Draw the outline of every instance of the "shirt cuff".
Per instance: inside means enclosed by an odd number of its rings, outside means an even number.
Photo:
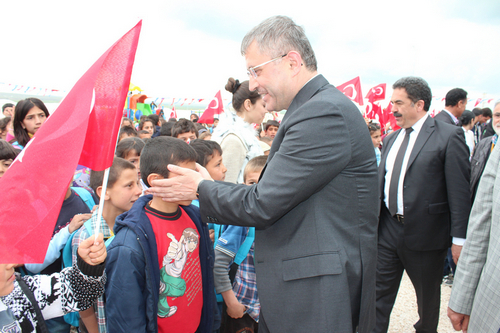
[[[463,246],[466,240],[467,239],[463,238],[453,237],[452,239],[452,243],[455,245],[459,246]]]

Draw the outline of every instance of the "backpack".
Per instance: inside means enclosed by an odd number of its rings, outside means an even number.
[[[241,245],[236,254],[232,264],[230,265],[229,276],[232,285],[234,282],[235,276],[239,266],[246,258],[250,250],[255,238],[255,227],[249,227],[247,235],[245,241]],[[214,224],[215,238],[214,244],[214,248],[216,247],[218,240],[221,235],[225,226],[217,224]],[[221,294],[216,294],[217,302],[223,302],[223,298]]]
[[[67,241],[62,253],[62,269],[72,266],[72,241],[74,236],[78,230],[75,230],[70,236]],[[72,312],[64,315],[64,320],[69,324],[73,326],[78,327],[79,323],[80,316],[79,316],[78,312]],[[84,223],[82,227],[85,227],[89,235],[93,235],[91,218]],[[114,238],[114,235],[105,241],[105,245],[107,248]],[[89,193],[87,190],[83,189],[85,192]]]

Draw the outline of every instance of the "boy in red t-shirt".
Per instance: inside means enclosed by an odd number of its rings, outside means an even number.
[[[134,205],[130,211],[118,217],[115,226],[115,238],[108,248],[106,299],[107,325],[110,332],[211,332],[216,311],[216,305],[213,280],[213,265],[214,255],[206,224],[201,221],[199,209],[191,205],[190,201],[171,203],[163,201],[160,197],[142,196]],[[152,180],[173,177],[167,169],[167,164],[173,164],[187,168],[196,169],[196,152],[181,140],[170,137],[159,136],[150,140],[141,152],[141,178],[148,187]]]

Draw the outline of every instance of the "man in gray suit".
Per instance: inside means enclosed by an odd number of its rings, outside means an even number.
[[[267,164],[262,173],[259,183],[251,187],[211,181],[205,170],[199,169],[203,174],[173,166],[168,168],[178,177],[156,182],[150,192],[163,196],[168,200],[194,199],[196,190],[199,195],[201,215],[208,222],[256,227],[255,244],[255,259],[258,289],[261,306],[259,332],[369,332],[374,325],[375,311],[375,274],[378,204],[376,159],[366,125],[359,111],[350,100],[318,74],[314,52],[302,28],[286,17],[276,16],[264,21],[245,36],[240,50],[245,57],[250,79],[250,89],[257,90],[263,98],[269,111],[287,110],[272,145]]]
[[[500,149],[496,145],[489,158],[480,182],[470,217],[466,241],[457,267],[448,310],[448,314],[455,329],[473,332],[498,332],[500,328],[500,296],[498,292],[500,277],[500,213]],[[500,125],[495,127],[496,132],[500,133]]]

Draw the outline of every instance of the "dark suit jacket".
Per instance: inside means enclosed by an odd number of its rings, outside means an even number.
[[[435,120],[439,120],[452,125],[456,126],[456,124],[452,118],[447,112],[443,110],[435,116],[434,117]]]
[[[376,159],[367,127],[359,111],[349,99],[319,75],[306,84],[295,97],[288,110],[274,139],[267,164],[257,185],[247,186],[205,181],[200,184],[199,193],[201,214],[209,222],[256,227],[255,256],[258,292],[265,321],[271,332],[352,332],[359,320],[359,332],[370,332],[374,325],[375,311],[375,277],[377,242],[378,200]]]
[[[471,206],[469,184],[470,173],[469,152],[462,129],[428,117],[425,121],[419,133],[409,159],[403,185],[404,211],[405,222],[404,227],[405,243],[411,250],[422,251],[445,249],[451,245],[451,237],[465,238],[469,214]],[[381,162],[379,168],[379,178],[381,199],[383,206],[386,161],[388,153],[400,130],[384,139]]]

